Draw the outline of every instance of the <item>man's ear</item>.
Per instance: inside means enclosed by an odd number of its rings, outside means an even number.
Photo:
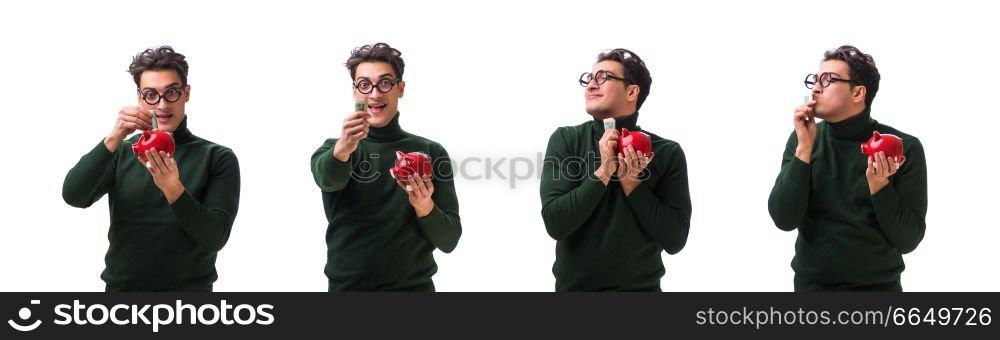
[[[186,104],[190,99],[191,87],[189,84],[188,85],[187,83],[184,87],[184,100]]]
[[[852,95],[852,102],[859,103],[864,103],[866,98],[866,93],[867,89],[866,86],[860,85],[856,86],[855,85]]]
[[[640,92],[640,88],[639,85],[629,85],[626,90],[627,97],[628,101],[637,102],[638,97]]]
[[[399,88],[399,96],[397,97],[401,98],[403,97],[405,88],[405,81],[400,80],[400,81],[397,85]]]

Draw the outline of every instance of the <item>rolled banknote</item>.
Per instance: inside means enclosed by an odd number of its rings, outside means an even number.
[[[357,101],[355,104],[355,112],[363,112],[367,111],[368,105],[366,101]]]
[[[614,130],[615,128],[615,119],[613,118],[607,118],[603,120],[603,122],[605,131],[609,130]]]

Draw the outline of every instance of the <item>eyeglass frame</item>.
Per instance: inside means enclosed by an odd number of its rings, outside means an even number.
[[[853,86],[859,85],[861,86],[865,85],[861,81],[849,79],[845,79],[837,77],[834,72],[824,72],[818,75],[811,73],[807,75],[803,82],[803,83],[807,89],[813,89],[817,83],[819,84],[821,89],[824,89],[830,86],[836,82],[844,82],[852,85]],[[823,85],[822,80],[824,75],[829,75],[829,80],[826,85]]]
[[[388,78],[380,78],[377,82],[373,82],[367,78],[362,78],[355,81],[352,86],[353,86],[355,90],[362,94],[370,94],[376,90],[381,93],[387,93],[391,91],[393,87],[402,82],[401,78],[394,79]],[[384,91],[380,88],[377,84],[382,82],[384,80],[389,80],[390,86],[388,90]],[[362,91],[359,87],[363,82],[367,82],[371,84],[372,88],[366,92]]]
[[[169,103],[175,103],[183,97],[185,90],[184,85],[179,87],[168,87],[165,92],[161,95],[157,90],[151,88],[147,88],[148,91],[145,91],[142,89],[137,88],[137,93],[143,102],[149,105],[158,105],[162,99]],[[157,98],[155,102],[149,102],[146,98],[144,92],[149,92],[156,94]],[[171,90],[179,92],[179,94],[176,99],[172,100],[165,97]]]
[[[581,74],[578,80],[581,86],[585,87],[589,86],[590,82],[593,81],[596,85],[600,86],[607,82],[608,79],[617,80],[622,81],[625,85],[629,85],[633,82],[623,77],[619,77],[610,71],[602,70],[598,70],[596,74],[589,72],[585,72]],[[603,73],[605,77],[603,81],[598,82],[598,75]],[[584,77],[590,78],[584,82]]]

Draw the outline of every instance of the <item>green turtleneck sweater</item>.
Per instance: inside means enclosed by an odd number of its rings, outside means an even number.
[[[901,291],[900,276],[904,269],[903,254],[913,251],[924,236],[927,204],[926,163],[922,145],[918,139],[872,119],[867,111],[838,123],[821,122],[817,124],[817,133],[809,165],[793,155],[798,141],[794,132],[789,136],[780,170],[768,202],[769,212],[776,226],[785,231],[798,230],[792,267],[795,272],[795,291],[859,290],[864,291]],[[871,196],[866,176],[867,158],[860,150],[860,145],[870,138],[873,131],[900,136],[903,141],[906,160],[897,173],[890,177],[890,184]]]
[[[169,204],[161,190],[154,185],[152,178],[145,166],[139,162],[131,147],[138,138],[138,134],[122,142],[114,152],[109,151],[102,140],[69,171],[63,183],[63,198],[71,207],[88,208],[107,193],[111,220],[108,236],[110,243],[105,259],[106,267],[100,277],[106,282],[106,291],[211,291],[217,276],[215,265],[217,254],[228,240],[238,208],[240,182],[237,158],[230,149],[195,136],[188,130],[186,117],[173,133],[176,144],[175,158],[185,191],[173,204]]]
[[[600,155],[597,143],[604,132],[603,122],[596,119],[576,126],[560,127],[550,136],[543,165],[540,193],[542,202],[542,215],[548,234],[556,240],[556,260],[553,268],[557,291],[660,291],[660,279],[665,273],[660,252],[676,254],[685,246],[689,230],[691,211],[685,156],[679,144],[643,130],[636,125],[637,113],[616,120],[616,127],[650,134],[654,159],[641,179],[641,184],[627,197],[615,176],[606,186],[593,174],[600,164]]]
[[[347,162],[341,162],[332,155],[337,139],[328,139],[311,157],[311,167],[313,176],[322,193],[323,204],[328,222],[326,237],[328,254],[325,272],[329,280],[329,291],[434,291],[432,277],[438,269],[432,254],[435,248],[449,254],[456,246],[462,231],[451,163],[447,152],[439,143],[404,131],[400,127],[398,113],[387,125],[381,128],[371,127],[367,138],[362,140]],[[419,219],[405,192],[390,175],[389,170],[395,163],[396,151],[426,153],[433,163],[434,208],[430,214]]]

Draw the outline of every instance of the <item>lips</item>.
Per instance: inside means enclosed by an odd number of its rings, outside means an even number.
[[[368,108],[368,112],[372,114],[377,114],[382,113],[387,105],[383,103],[369,103]]]
[[[170,121],[172,119],[173,115],[171,114],[162,114],[162,113],[157,115],[157,120],[161,123],[166,123]]]

